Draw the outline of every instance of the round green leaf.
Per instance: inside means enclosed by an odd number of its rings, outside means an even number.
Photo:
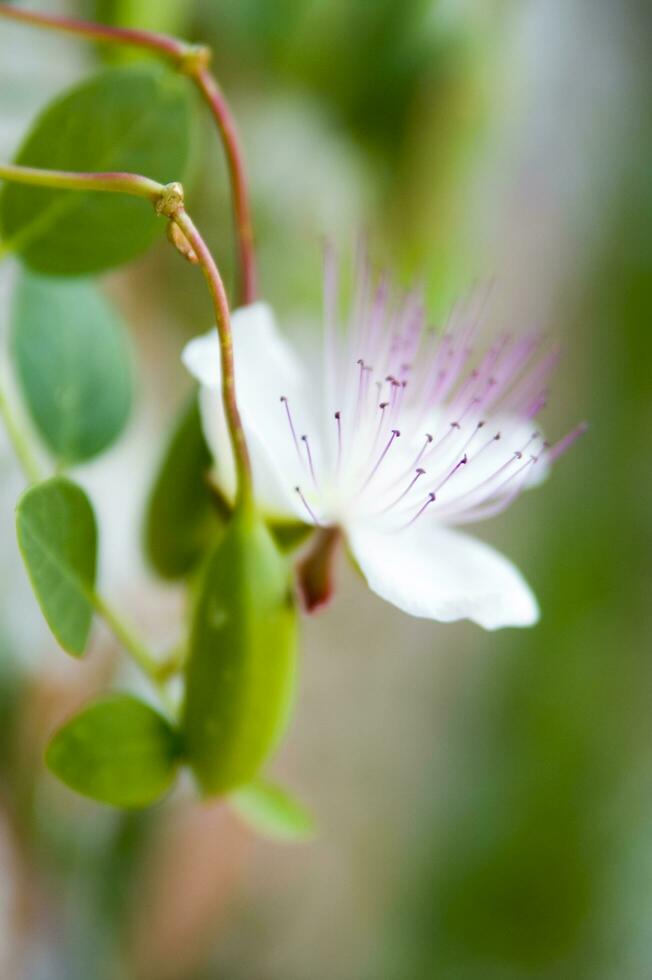
[[[16,163],[27,166],[87,172],[133,171],[163,183],[183,179],[189,151],[193,118],[193,107],[188,80],[164,66],[150,64],[109,69],[76,87],[50,104],[36,121],[17,156]],[[7,182],[0,197],[0,226],[5,245],[17,252],[32,269],[48,274],[77,275],[92,273],[124,263],[144,251],[164,229],[149,202],[119,194],[53,190]]]
[[[142,807],[153,803],[168,790],[175,776],[180,756],[179,738],[168,722],[149,706],[129,695],[117,694],[95,702],[75,716],[56,733],[46,752],[46,763],[49,769],[70,788],[97,801],[121,807]]]
[[[280,787],[269,782],[257,781],[236,791],[229,799],[240,817],[258,833],[273,840],[288,841],[305,841],[315,837],[316,829],[312,816],[303,806]]]
[[[202,432],[197,398],[194,393],[176,421],[151,492],[145,517],[144,538],[145,552],[154,569],[163,577],[172,580],[183,577],[192,571],[214,539],[221,524],[217,498],[210,491],[206,478],[213,462]]]
[[[81,656],[86,648],[93,615],[93,598],[96,568],[97,534],[95,518],[90,502],[80,487],[65,478],[57,477],[29,489],[19,501],[16,514],[18,543],[38,602],[51,630],[62,647],[73,656]]]
[[[294,687],[296,667],[296,612],[290,587],[288,565],[261,519],[237,513],[224,533],[205,569],[192,626],[186,672],[186,697],[183,713],[183,731],[187,757],[205,794],[216,795],[250,782],[276,745],[287,725]]]
[[[61,464],[67,465],[87,460],[105,450],[121,433],[129,416],[132,400],[131,356],[123,324],[110,305],[91,283],[85,280],[61,280],[27,275],[19,282],[14,309],[12,336],[12,350],[18,379],[30,414],[41,436]]]

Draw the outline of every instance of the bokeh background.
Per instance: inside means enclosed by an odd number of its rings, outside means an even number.
[[[90,660],[81,667],[54,648],[30,594],[14,544],[13,507],[22,482],[0,433],[0,976],[43,980],[649,980],[652,974],[652,183],[652,10],[636,0],[164,0],[103,0],[62,4],[44,0],[39,7],[172,32],[213,45],[217,73],[237,112],[251,176],[263,290],[291,332],[307,329],[319,319],[321,239],[327,233],[345,255],[363,230],[378,261],[396,268],[400,281],[424,280],[433,322],[478,280],[496,277],[490,320],[513,329],[541,326],[559,335],[566,350],[544,425],[555,436],[585,417],[592,427],[547,483],[479,532],[518,562],[540,599],[544,617],[534,630],[486,634],[471,625],[446,626],[411,620],[371,596],[344,566],[333,609],[304,625],[305,652],[297,714],[289,739],[272,768],[319,815],[319,840],[292,848],[257,840],[225,807],[194,805],[187,790],[145,814],[126,816],[79,800],[44,773],[40,753],[53,725],[119,669],[110,639],[98,627]],[[112,452],[79,474],[102,515],[104,588],[161,647],[175,638],[181,605],[179,595],[148,576],[138,545],[143,503],[169,421],[189,387],[177,357],[185,337],[207,328],[211,316],[198,280],[164,245],[105,282],[131,323],[139,381],[138,409],[128,434]],[[0,22],[0,152],[8,160],[40,105],[107,57],[83,44]],[[204,119],[190,204],[230,280],[234,271],[228,192],[219,144]],[[13,269],[10,259],[0,267],[0,327],[4,338]]]

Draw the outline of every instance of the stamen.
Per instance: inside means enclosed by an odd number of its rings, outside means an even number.
[[[527,418],[533,418],[546,406],[547,402],[548,391],[544,390],[538,394],[536,398],[528,405],[524,413]]]
[[[308,436],[304,434],[301,437],[301,441],[304,443],[306,450],[309,468],[316,490],[318,486],[312,456],[308,439]]]
[[[384,401],[379,404],[379,407],[381,414],[374,439],[371,450],[372,454],[375,450],[383,428],[385,417],[385,412],[390,402]]]
[[[425,441],[424,445],[417,456],[413,464],[413,467],[417,465],[423,456],[426,451],[428,447],[433,441],[433,437],[430,433],[426,433]]]
[[[588,430],[588,423],[583,422],[574,429],[550,448],[547,457],[548,461],[552,463],[557,459],[582,435]]]
[[[295,491],[298,495],[311,518],[315,525],[321,526],[321,524],[314,512],[308,503],[304,495],[299,486],[295,486]]]
[[[335,411],[334,417],[336,421],[338,437],[337,464],[337,474],[339,475],[341,465],[342,447],[341,411]]]
[[[286,396],[281,396],[280,401],[284,404],[293,440],[297,453],[301,462],[303,462],[299,445],[290,410],[288,400]]]
[[[388,452],[392,444],[396,438],[400,437],[400,431],[396,429],[393,429],[390,437],[378,460],[372,470],[364,484],[362,490],[366,489],[373,478]]]
[[[467,464],[468,458],[465,453],[464,456],[459,460],[440,484],[435,488],[435,492],[439,492],[444,485],[448,482],[461,467]]]
[[[381,512],[384,513],[392,509],[406,497],[420,477],[426,473],[426,469],[419,467],[416,471],[415,475],[406,489],[389,505]]]
[[[473,431],[462,448],[462,452],[466,452],[473,441],[479,432],[486,424],[484,420],[478,422]]]
[[[503,481],[493,492],[490,499],[484,502],[480,501],[474,506],[458,511],[456,507],[452,507],[452,513],[456,513],[455,524],[465,524],[478,520],[496,516],[504,511],[511,505],[527,486],[527,480],[524,476],[519,482],[518,478],[530,467],[536,465],[538,457],[531,456],[526,463],[513,474]],[[514,482],[517,481],[515,488],[505,495],[499,496],[506,486]],[[451,512],[451,508],[443,508],[444,516],[448,516]]]
[[[538,434],[534,434],[521,450],[514,451],[510,458],[491,474],[476,485],[463,493],[455,500],[444,506],[443,510],[447,512],[451,509],[456,512],[462,509],[460,505],[463,501],[467,501],[471,498],[477,497],[478,493],[485,499],[495,496],[505,484],[510,482],[525,468],[539,458],[532,456],[523,466],[518,468],[515,473],[511,474],[497,486],[494,486],[496,480],[506,471],[513,467],[514,463],[522,459],[524,450]],[[481,453],[471,459],[472,464]],[[471,502],[464,505],[468,507]],[[492,442],[497,439],[495,436]]]
[[[436,496],[435,492],[430,492],[426,501],[423,505],[410,521],[403,525],[403,529],[408,527],[412,525],[424,512],[430,504],[436,500]]]
[[[360,419],[361,413],[363,406],[366,401],[369,388],[369,380],[374,368],[365,364],[364,360],[361,358],[355,362],[359,367],[358,387],[354,420],[354,432]]]

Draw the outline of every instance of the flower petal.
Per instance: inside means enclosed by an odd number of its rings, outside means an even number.
[[[371,589],[383,598],[411,615],[447,622],[467,618],[489,630],[510,626],[529,626],[537,621],[539,614],[537,603],[529,587],[511,562],[488,545],[458,532],[430,523],[426,519],[409,528],[393,533],[359,525],[349,528],[349,543],[352,552]]]
[[[305,517],[293,493],[293,471],[297,464],[296,452],[279,397],[285,394],[301,417],[306,417],[308,400],[304,392],[299,364],[293,350],[276,329],[272,312],[268,304],[256,303],[233,312],[232,321],[237,397],[251,455],[256,494],[261,506],[269,512],[280,516]],[[216,473],[221,489],[230,498],[234,495],[235,473],[229,437],[220,396],[221,378],[220,353],[217,332],[214,328],[209,333],[191,340],[183,350],[182,361],[201,384],[200,405],[205,436],[218,465]]]

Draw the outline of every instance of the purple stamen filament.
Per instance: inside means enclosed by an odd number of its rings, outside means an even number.
[[[299,459],[303,462],[301,453],[292,418],[287,397],[285,396],[281,396],[280,400],[284,405],[287,417],[293,440]]]
[[[309,468],[316,490],[318,487],[312,456],[308,439],[308,436],[304,434],[300,437],[305,446]]]
[[[404,499],[412,489],[420,477],[426,473],[426,469],[419,467],[416,471],[415,475],[405,490],[389,505],[381,513],[385,513],[392,509]]]
[[[341,412],[337,411],[334,416],[336,421],[338,442],[337,455],[337,472],[339,476],[341,466],[342,446]]]
[[[314,512],[308,503],[304,495],[299,486],[295,486],[295,491],[298,495],[311,518],[315,525],[321,526],[320,522],[316,516]]]
[[[436,500],[436,496],[435,492],[430,492],[426,501],[415,515],[402,527],[406,528],[410,526],[420,517],[430,504]]]
[[[400,437],[400,431],[396,429],[393,429],[390,437],[378,460],[366,480],[361,490],[365,490],[377,472],[388,452],[392,444],[396,438]]]

